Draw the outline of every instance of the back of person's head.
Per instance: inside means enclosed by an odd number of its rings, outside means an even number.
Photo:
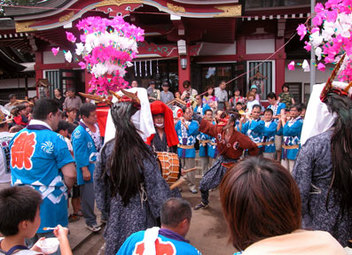
[[[177,198],[173,197],[165,201],[161,208],[160,218],[161,220],[161,224],[166,226],[175,228],[176,227],[185,219],[187,219],[189,223],[190,222],[192,215],[192,210],[189,202],[181,198]]]
[[[268,92],[267,98],[274,99],[276,100],[277,98],[276,94],[274,92],[270,92],[269,94]]]
[[[58,126],[58,128],[56,132],[60,132],[62,130],[64,131],[69,129],[70,128],[70,124],[66,121],[64,120],[60,120]]]
[[[41,99],[35,102],[32,114],[34,119],[41,120],[43,121],[47,119],[48,114],[51,113],[55,114],[58,112],[59,108],[59,103],[56,101],[52,99]]]
[[[299,190],[295,181],[289,172],[277,162],[260,157],[252,157],[240,162],[227,172],[224,177],[220,186],[220,194],[223,212],[230,230],[230,239],[235,248],[242,251],[252,244],[258,241],[266,238],[290,233],[295,230],[301,228],[301,203]]]
[[[0,191],[0,232],[5,236],[12,236],[18,234],[19,229],[18,228],[19,223],[27,220],[33,222],[42,200],[41,194],[39,192],[28,186],[14,186]]]
[[[90,103],[84,103],[80,108],[80,113],[83,118],[83,116],[89,118],[91,112],[92,112],[96,110],[96,106],[94,104]]]

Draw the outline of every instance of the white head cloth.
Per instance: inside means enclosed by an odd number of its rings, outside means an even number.
[[[335,114],[330,113],[325,103],[321,102],[320,97],[321,92],[326,84],[324,83],[314,85],[308,104],[306,112],[303,126],[301,136],[301,144],[304,145],[306,141],[310,138],[326,131],[331,128],[334,123],[336,116]],[[334,81],[332,86],[343,88],[347,86],[347,84],[343,82]]]
[[[150,104],[148,99],[147,90],[144,88],[131,88],[125,90],[133,93],[138,92],[137,95],[140,100],[141,104],[141,109],[134,114],[131,119],[135,126],[140,132],[139,132],[144,142],[150,135],[155,134],[155,130],[152,116],[150,108]],[[116,130],[112,120],[111,114],[111,110],[109,110],[108,116],[106,124],[105,137],[105,143],[115,138],[115,134]],[[114,96],[112,101],[115,102],[119,101]],[[120,91],[117,93],[122,96],[124,94]]]

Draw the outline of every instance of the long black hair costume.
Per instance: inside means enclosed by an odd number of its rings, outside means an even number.
[[[171,197],[171,193],[168,185],[161,176],[159,166],[151,149],[145,144],[138,131],[131,120],[131,116],[139,110],[140,104],[136,94],[128,93],[129,98],[126,97],[120,98],[119,102],[112,105],[111,110],[112,119],[116,129],[116,134],[114,139],[106,143],[101,150],[94,174],[95,190],[97,207],[107,215],[108,219],[104,235],[106,242],[106,254],[116,254],[118,250],[128,236],[135,232],[154,226],[158,225],[159,212],[162,204],[167,198]]]
[[[306,116],[306,129],[303,127],[302,137],[304,132],[312,134],[307,136],[308,139],[302,147],[297,158],[292,174],[296,181],[300,190],[302,202],[302,222],[304,228],[327,231],[331,234],[340,242],[342,246],[346,246],[348,242],[352,237],[352,83],[332,82],[337,72],[339,66],[337,66],[326,84],[315,85],[308,106]],[[314,122],[310,118],[311,116],[321,118]]]

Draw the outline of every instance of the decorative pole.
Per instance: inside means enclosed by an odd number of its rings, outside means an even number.
[[[315,64],[316,60],[315,58],[315,54],[314,50],[311,50],[310,55],[311,55],[310,64],[310,93],[312,93],[313,86],[316,82],[316,69]],[[315,0],[311,0],[311,22],[310,20],[312,27],[313,25],[313,19],[315,4]]]

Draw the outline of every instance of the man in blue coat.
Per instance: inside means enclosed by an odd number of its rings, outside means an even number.
[[[281,116],[279,124],[279,129],[280,127],[279,133],[283,135],[282,154],[281,164],[285,167],[291,172],[292,172],[298,152],[301,148],[301,144],[300,140],[303,123],[302,117],[300,115],[302,110],[300,105],[296,104],[291,106],[290,111],[290,117],[286,116],[286,114],[282,115]]]
[[[246,135],[257,145],[260,150],[263,146],[262,142],[263,138],[263,133],[265,125],[263,119],[262,121],[260,117],[261,111],[261,106],[259,105],[254,105],[252,108],[251,115],[249,116],[249,120],[243,124],[244,119],[244,115],[240,120],[239,128],[242,133]]]
[[[99,129],[97,122],[96,106],[90,103],[86,103],[81,106],[80,111],[82,118],[79,125],[72,134],[72,142],[77,172],[77,183],[80,187],[82,211],[86,222],[87,228],[93,232],[100,231],[101,227],[97,225],[96,216],[94,213],[94,203],[95,199],[94,197],[93,174],[95,167],[95,162],[99,151],[101,147],[101,138]]]
[[[178,148],[178,155],[181,161],[182,168],[186,170],[190,169],[195,167],[195,158],[196,154],[194,146],[196,142],[196,137],[198,133],[199,126],[198,122],[192,119],[193,110],[190,108],[186,108],[184,111],[184,116],[177,122],[175,126],[176,132],[178,136],[179,141]],[[197,193],[195,178],[195,172],[191,171],[186,174],[186,179],[188,183],[189,188],[192,193]]]
[[[267,109],[271,109],[273,112],[273,119],[277,122],[278,122],[281,115],[281,114],[285,114],[285,112],[286,104],[279,101],[277,98],[276,94],[273,92],[272,92],[267,95],[267,99],[269,103],[269,105],[267,108]],[[282,135],[276,134],[275,137],[275,141],[276,159],[279,160],[280,160],[281,156],[282,142]]]
[[[163,205],[161,209],[161,228],[156,227],[150,228],[144,231],[140,231],[133,234],[127,239],[118,251],[117,255],[148,254],[162,255],[167,254],[178,254],[197,255],[201,253],[186,240],[185,237],[189,229],[192,215],[192,211],[189,202],[180,198],[169,198]]]

